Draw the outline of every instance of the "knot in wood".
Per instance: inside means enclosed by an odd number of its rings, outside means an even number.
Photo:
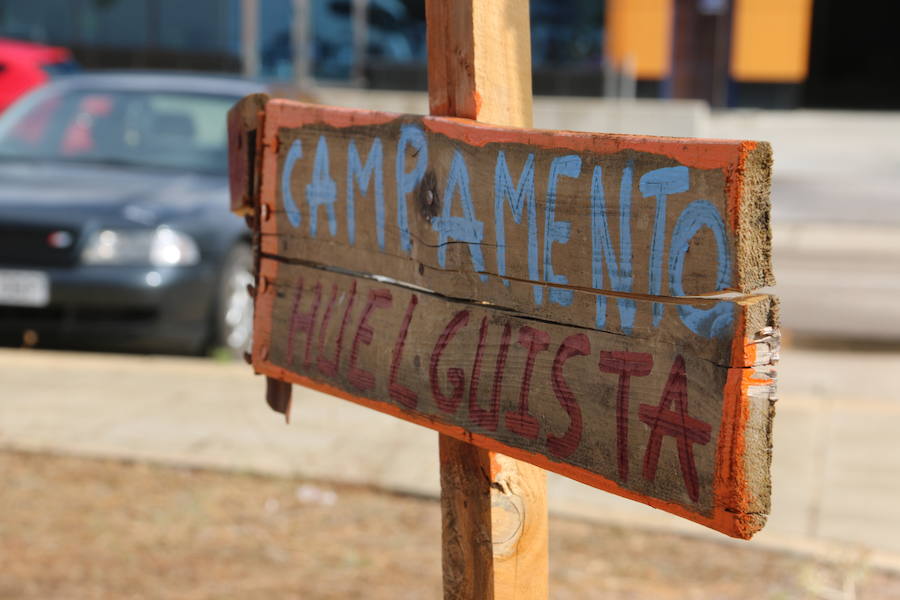
[[[441,209],[441,201],[437,187],[437,178],[433,169],[429,169],[425,173],[416,193],[416,205],[422,217],[431,222],[432,218],[438,215]]]
[[[498,558],[508,557],[516,554],[516,548],[524,530],[525,514],[525,507],[523,499],[519,496],[496,486],[491,486],[491,522],[493,555]]]

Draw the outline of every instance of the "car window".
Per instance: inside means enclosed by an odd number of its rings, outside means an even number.
[[[60,99],[57,95],[49,97],[42,97],[40,101],[34,104],[29,111],[27,118],[17,119],[6,119],[10,124],[9,140],[6,144],[18,146],[24,150],[35,147],[45,135],[52,115],[60,104]],[[14,116],[18,109],[14,108],[10,114]]]
[[[78,90],[46,95],[26,108],[17,107],[16,114],[4,116],[0,123],[0,155],[8,157],[110,163],[222,173],[227,169],[226,113],[237,98],[222,96],[184,93],[101,91]]]
[[[209,150],[213,150],[223,147],[227,142],[227,131],[223,124],[223,118],[221,101],[216,97],[188,96],[151,96],[148,100],[148,107],[153,114],[177,116],[186,123],[189,121],[194,132],[194,142],[197,147]],[[230,104],[224,108],[225,112],[230,108]]]

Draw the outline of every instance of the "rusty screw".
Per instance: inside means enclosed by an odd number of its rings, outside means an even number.
[[[263,203],[260,208],[261,216],[262,220],[268,221],[271,215],[271,211],[270,207],[267,203]]]

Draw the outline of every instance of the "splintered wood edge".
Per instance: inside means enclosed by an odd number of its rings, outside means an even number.
[[[772,152],[770,144],[766,142],[742,142],[737,174],[740,184],[740,196],[737,200],[737,224],[735,228],[739,266],[737,273],[739,279],[736,283],[740,292],[748,293],[762,287],[774,285],[775,281],[772,265],[771,245],[770,200],[772,160]]]
[[[768,301],[770,308],[767,312],[770,320],[761,328],[756,327],[753,342],[755,349],[754,373],[748,391],[748,397],[751,407],[751,413],[748,422],[748,436],[747,443],[748,451],[745,455],[745,470],[752,476],[748,482],[752,489],[763,490],[748,506],[745,514],[756,522],[752,524],[754,531],[762,528],[770,511],[771,503],[771,480],[770,471],[772,459],[773,440],[772,436],[777,396],[777,364],[780,358],[779,302],[778,298],[769,296]],[[756,452],[749,451],[749,448],[755,448]]]
[[[266,105],[271,98],[266,94],[258,93],[246,96],[237,102],[229,111],[227,116],[228,132],[228,150],[230,208],[233,213],[244,216],[253,214],[258,185],[257,177],[262,156],[260,141]]]
[[[736,388],[729,397],[739,399],[739,404],[733,407],[733,437],[730,441],[733,448],[732,471],[722,473],[730,482],[730,497],[724,499],[734,516],[735,537],[748,539],[765,525],[771,507],[771,489],[772,429],[775,410],[777,379],[776,365],[779,359],[780,343],[778,298],[759,294],[737,301],[747,307],[744,313],[744,363],[747,367],[731,372],[728,383]],[[726,413],[723,409],[723,425],[726,421]]]

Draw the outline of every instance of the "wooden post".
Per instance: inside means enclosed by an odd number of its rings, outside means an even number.
[[[545,471],[537,467],[440,434],[443,576],[444,598],[489,599],[535,599],[548,597],[548,542]],[[431,115],[462,117],[503,126],[531,127],[532,121],[531,62],[528,0],[427,0],[429,102]]]

